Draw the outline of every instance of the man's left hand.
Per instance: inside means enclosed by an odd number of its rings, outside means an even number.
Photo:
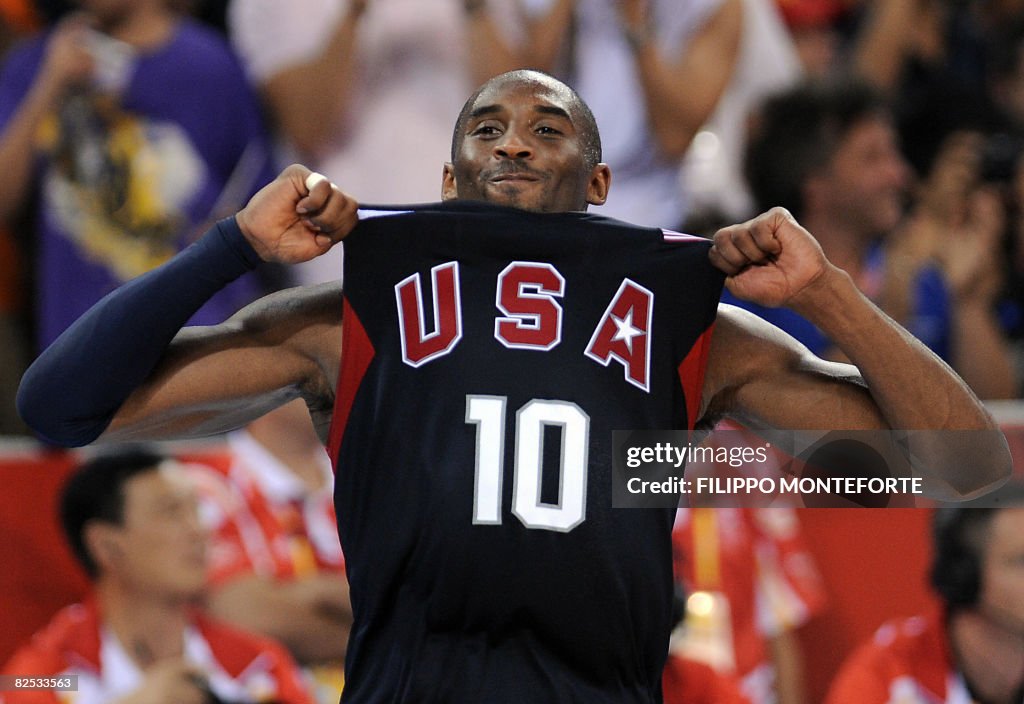
[[[792,306],[795,298],[832,268],[817,241],[783,207],[773,209],[745,223],[724,228],[715,233],[709,256],[712,264],[727,274],[726,286],[737,298],[768,307]]]

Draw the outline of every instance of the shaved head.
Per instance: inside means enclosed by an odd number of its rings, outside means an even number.
[[[589,107],[571,87],[546,73],[540,71],[520,69],[495,76],[487,81],[472,94],[461,109],[453,132],[451,150],[451,160],[455,162],[470,119],[481,106],[476,105],[481,95],[492,89],[527,84],[537,84],[542,85],[562,95],[570,110],[569,117],[576,126],[581,139],[585,161],[588,167],[592,167],[601,162],[602,156],[601,140],[596,121]]]

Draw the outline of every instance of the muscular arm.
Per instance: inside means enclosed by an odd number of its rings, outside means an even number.
[[[931,492],[950,499],[962,498],[991,488],[1010,474],[1011,462],[1004,439],[993,419],[970,389],[947,365],[864,297],[847,274],[827,262],[813,238],[784,211],[778,208],[750,222],[717,232],[711,259],[731,276],[726,283],[737,297],[770,305],[788,305],[820,328],[855,366],[826,362],[815,357],[786,334],[753,316],[723,305],[712,343],[704,397],[709,416],[729,415],[755,426],[795,429],[889,429],[931,432],[919,434],[914,469],[924,474]]]
[[[258,302],[221,326],[181,330],[182,326],[208,298],[261,260],[294,263],[322,254],[351,230],[356,221],[356,202],[324,180],[307,192],[308,170],[295,164],[257,194],[233,221],[223,221],[195,244],[164,265],[124,285],[95,305],[42,354],[24,375],[18,396],[18,409],[29,425],[58,445],[84,445],[102,435],[107,439],[167,438],[215,432],[240,425],[279,404],[301,395],[313,404],[313,415],[324,416],[336,370],[340,331],[339,286],[281,293]]]
[[[219,326],[184,328],[174,338],[156,369],[124,402],[102,435],[103,440],[163,439],[205,436],[238,428],[294,398],[303,397],[319,428],[331,411],[341,339],[341,283],[334,282],[306,289],[291,289],[266,297],[247,307]]]
[[[753,427],[797,429],[845,428],[852,430],[872,430],[885,428],[884,419],[872,399],[856,366],[820,359],[786,333],[749,312],[726,304],[720,304],[705,380],[706,415],[715,420],[727,415]]]

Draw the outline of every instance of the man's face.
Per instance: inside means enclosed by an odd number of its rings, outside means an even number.
[[[581,126],[569,93],[554,81],[518,79],[497,83],[484,90],[474,102],[469,118],[464,126],[454,164],[445,164],[442,192],[443,200],[458,199],[480,200],[539,212],[558,212],[585,210],[588,204],[603,204],[611,175],[605,165],[587,166],[580,132]]]
[[[823,175],[823,204],[827,216],[860,232],[867,238],[886,234],[896,227],[902,216],[903,202],[909,179],[909,169],[899,149],[895,131],[887,119],[879,116],[864,119],[848,130]]]
[[[116,551],[106,572],[116,572],[116,577],[131,588],[146,594],[172,599],[188,600],[200,595],[205,584],[207,535],[200,522],[195,492],[181,467],[172,462],[164,462],[158,469],[138,474],[124,484],[123,525],[114,528],[112,534],[116,544]]]
[[[979,609],[1012,631],[1024,637],[1024,507],[1014,507],[998,511],[992,520],[982,563],[982,587]]]

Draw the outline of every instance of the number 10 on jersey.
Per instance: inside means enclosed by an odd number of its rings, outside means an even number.
[[[590,417],[577,405],[568,401],[532,399],[517,410],[514,428],[514,456],[512,513],[528,528],[568,532],[585,520]],[[473,524],[501,524],[502,492],[504,477],[505,438],[507,398],[502,396],[467,395],[465,422],[476,425],[476,439]],[[541,496],[545,430],[548,426],[560,428],[561,434],[558,504],[542,503]]]

